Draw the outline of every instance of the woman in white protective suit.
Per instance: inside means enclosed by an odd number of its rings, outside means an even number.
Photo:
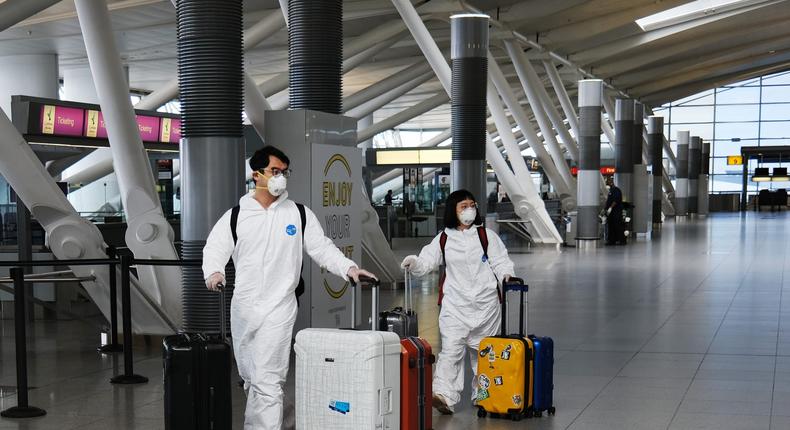
[[[501,318],[500,297],[498,281],[507,281],[514,273],[514,265],[508,256],[506,248],[496,233],[482,225],[475,198],[468,190],[458,190],[448,195],[444,219],[445,228],[430,244],[424,247],[418,256],[410,255],[403,260],[402,267],[410,270],[415,276],[422,276],[434,270],[444,262],[446,266],[443,281],[440,285],[439,300],[441,307],[439,322],[441,348],[435,370],[433,384],[433,406],[443,414],[452,414],[460,401],[464,385],[464,355],[468,350],[472,369],[476,374],[477,360],[477,349],[483,337],[499,334]],[[475,376],[472,382],[474,400],[477,385]]]
[[[325,236],[320,224],[313,212],[304,207],[305,227],[302,232],[300,208],[288,198],[286,191],[287,178],[290,174],[288,157],[277,148],[267,146],[256,152],[250,160],[256,191],[240,198],[234,239],[231,226],[233,210],[227,211],[214,226],[207,240],[203,253],[203,271],[207,287],[214,290],[225,281],[224,269],[232,255],[235,267],[235,287],[231,305],[231,326],[234,352],[247,395],[244,430],[280,430],[283,417],[283,386],[288,370],[294,324],[297,314],[296,289],[300,279],[303,250],[315,261],[330,272],[346,279],[351,278],[358,282],[360,275],[375,277],[345,257],[330,239]]]

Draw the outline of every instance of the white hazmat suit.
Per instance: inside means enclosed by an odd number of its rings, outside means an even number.
[[[215,273],[223,273],[231,254],[235,265],[235,286],[231,307],[231,325],[234,350],[240,374],[248,391],[244,430],[268,430],[280,429],[283,416],[283,386],[288,370],[293,328],[297,314],[296,287],[300,278],[303,250],[322,267],[345,279],[350,268],[355,267],[355,263],[345,257],[330,239],[326,237],[314,213],[306,207],[306,231],[301,231],[300,215],[295,203],[289,200],[286,192],[266,209],[250,194],[241,197],[237,228],[238,241],[235,248],[230,225],[231,211],[226,212],[213,227],[203,251],[203,267],[204,279]]]
[[[484,258],[484,252],[475,225],[465,230],[445,229],[447,240],[445,245],[446,273],[439,322],[441,345],[433,380],[433,394],[443,396],[451,410],[460,402],[464,384],[464,373],[463,366],[464,354],[468,348],[472,370],[476,374],[478,346],[483,337],[499,334],[501,321],[501,309],[497,281],[513,274],[514,265],[508,256],[506,248],[497,234],[490,229],[486,229],[488,240],[488,262]],[[410,264],[410,271],[416,276],[422,276],[436,269],[442,262],[439,233]],[[476,378],[472,381],[473,395],[477,384]]]

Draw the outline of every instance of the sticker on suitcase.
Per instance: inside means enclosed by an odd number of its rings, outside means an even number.
[[[481,389],[486,390],[490,387],[490,378],[484,374],[480,374],[478,378],[478,384]]]
[[[520,406],[522,402],[522,398],[521,395],[515,395],[512,397],[513,403],[516,406]]]
[[[350,412],[350,403],[341,401],[331,400],[329,405],[329,409],[336,412],[340,413],[344,415]]]
[[[501,359],[504,360],[509,360],[510,358],[512,347],[512,345],[507,345],[506,347],[501,354]]]

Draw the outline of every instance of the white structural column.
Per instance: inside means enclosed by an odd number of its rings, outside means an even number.
[[[407,0],[392,0],[393,4],[398,11],[418,45],[428,61],[448,95],[451,91],[451,70],[438,47],[420,18],[413,5]],[[519,217],[526,220],[531,220],[527,203],[522,201],[526,199],[517,187],[509,181],[508,183],[503,183],[514,204],[514,209]],[[486,156],[497,174],[503,177],[507,177],[509,171],[499,162],[501,155],[491,140],[490,136],[487,132],[486,151]],[[547,243],[560,243],[555,239],[547,241]]]
[[[0,107],[10,118],[11,114],[11,95],[25,95],[58,99],[58,60],[55,54],[43,54],[41,55],[17,55],[0,57]]]
[[[543,138],[554,161],[557,166],[559,171],[569,188],[576,189],[576,184],[575,180],[571,174],[561,147],[558,142],[555,134],[536,88],[532,85],[527,77],[526,70],[522,67],[519,55],[521,52],[520,48],[509,41],[505,41],[505,45],[507,50],[519,76],[520,82],[527,96],[531,108],[540,128]]]
[[[129,100],[129,91],[112,31],[106,2],[102,0],[76,0],[75,4],[91,68],[105,121],[114,159],[124,160],[114,165],[127,217],[126,243],[137,258],[152,258],[177,259],[178,255],[173,244],[174,232],[164,216],[155,188],[151,167],[143,147],[133,109]],[[162,267],[155,269],[150,266],[143,266],[138,269],[138,274],[145,284],[151,285],[157,294],[153,298],[162,308],[165,314],[179,326],[181,322],[181,269],[177,267]]]
[[[528,144],[533,150],[545,173],[563,200],[566,211],[576,208],[576,192],[575,183],[566,181],[566,176],[561,173],[562,169],[567,167],[563,164],[559,166],[555,164],[537,134],[533,126],[517,99],[495,59],[489,53],[489,77],[493,82],[504,102],[524,136]]]
[[[599,80],[580,80],[579,85],[578,100],[580,133],[578,137],[580,145],[580,155],[578,177],[578,201],[577,230],[576,244],[579,249],[596,247],[599,237],[599,221],[598,216],[600,209],[599,186],[600,176],[600,124],[601,118],[603,82]]]
[[[554,128],[556,135],[559,135],[571,159],[578,163],[578,148],[575,141],[569,132],[540,78],[531,63],[526,57],[520,46],[515,45],[510,41],[505,41],[506,45],[516,68],[517,73],[523,86],[530,85],[535,92],[542,106],[546,116]]]
[[[0,171],[47,233],[48,245],[57,259],[107,259],[103,237],[95,225],[79,216],[55,182],[48,174],[38,158],[4,113],[0,111],[0,134],[3,140],[0,146]],[[152,297],[158,294],[153,288],[154,284],[138,283],[133,279],[131,298],[133,330],[137,333],[163,335],[170,334],[178,329],[177,324],[161,313]],[[94,276],[96,280],[81,283],[106,318],[110,319],[109,272],[106,265],[70,267],[75,276],[84,277]]]
[[[688,216],[688,202],[689,190],[688,167],[690,131],[678,131],[677,134],[677,174],[675,192],[675,204],[674,204],[676,219]]]
[[[643,104],[639,102],[634,102],[633,129],[633,143],[632,152],[633,168],[632,191],[634,208],[633,211],[633,223],[634,233],[639,234],[647,234],[650,230],[650,226],[649,222],[650,218],[651,207],[648,190],[648,178],[647,167],[643,157],[644,108]]]
[[[552,86],[559,101],[565,116],[574,134],[578,140],[580,135],[579,124],[577,114],[570,99],[559,74],[553,62],[549,60],[544,60],[543,64]]]

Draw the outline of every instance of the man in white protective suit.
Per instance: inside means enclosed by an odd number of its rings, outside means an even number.
[[[300,278],[303,250],[316,262],[333,274],[359,282],[359,276],[375,276],[358,268],[354,262],[345,257],[330,239],[326,237],[314,213],[305,207],[305,228],[302,232],[300,211],[296,203],[288,199],[286,184],[290,174],[288,157],[276,147],[266,146],[255,153],[249,162],[256,186],[255,191],[240,198],[236,228],[236,241],[232,232],[232,210],[227,211],[215,225],[209,235],[203,253],[203,271],[207,287],[213,291],[225,282],[224,269],[232,255],[235,267],[235,287],[231,305],[231,324],[234,352],[247,395],[244,430],[272,430],[281,428],[283,417],[283,386],[288,370],[293,328],[297,314],[297,298],[296,291]]]

